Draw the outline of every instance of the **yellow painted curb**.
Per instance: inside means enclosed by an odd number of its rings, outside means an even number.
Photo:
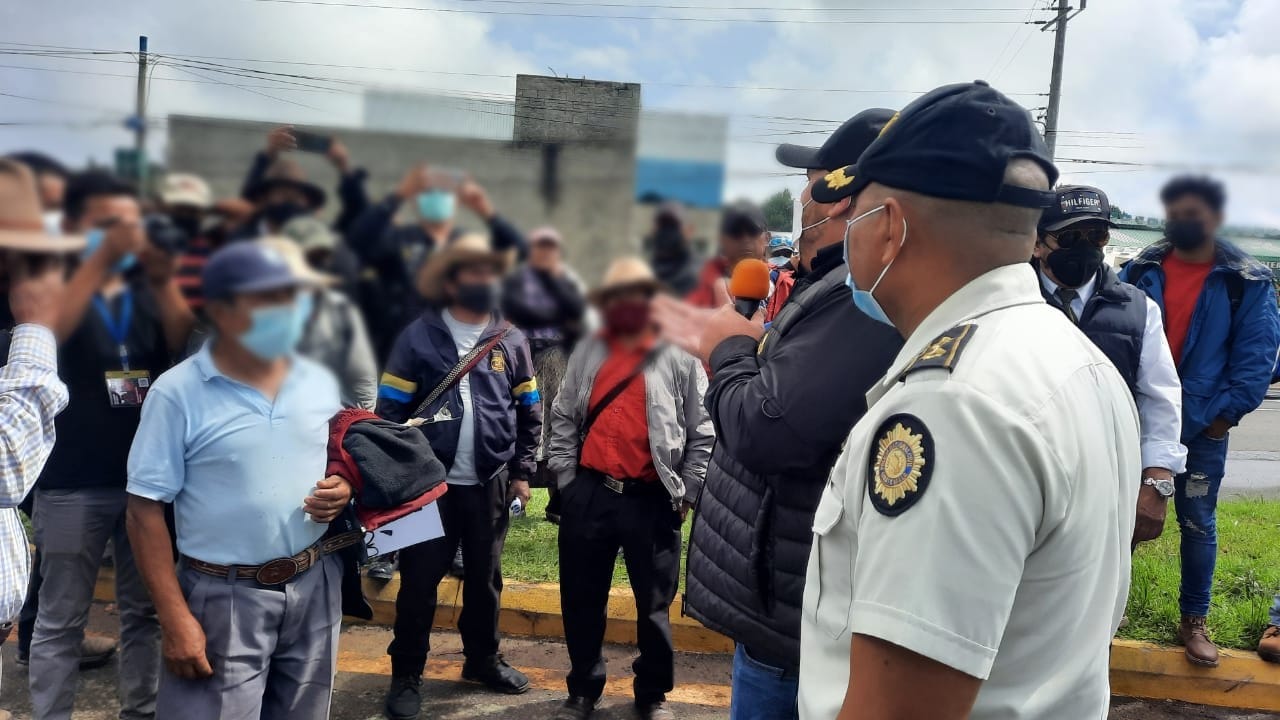
[[[499,615],[499,630],[506,634],[516,636],[562,638],[563,632],[558,585],[514,582],[506,582],[504,586],[502,606]],[[677,649],[685,652],[728,653],[733,652],[733,644],[728,638],[709,630],[693,619],[683,616],[681,600],[678,596],[672,606],[671,617],[673,639]],[[634,645],[636,636],[636,610],[630,589],[612,587],[607,607],[606,642]],[[395,599],[399,589],[399,577],[386,583],[363,579],[365,595],[374,609],[372,624],[391,625],[395,617]],[[456,627],[457,615],[462,606],[462,582],[449,576],[439,586],[435,627],[449,629]]]
[[[1266,663],[1252,653],[1235,650],[1222,650],[1218,668],[1207,668],[1191,665],[1181,648],[1170,648],[1131,640],[1115,640],[1112,645],[1111,666],[1111,687],[1114,694],[1147,699],[1170,699],[1203,705],[1280,712],[1280,665]]]
[[[1223,650],[1218,668],[1202,668],[1189,664],[1181,649],[1128,640],[1116,640],[1111,648],[1111,690],[1116,695],[1150,699],[1166,699],[1211,706],[1280,712],[1280,665],[1267,664],[1250,652]],[[499,620],[500,631],[511,636],[563,638],[558,585],[510,582],[505,584]],[[672,608],[672,633],[677,649],[688,652],[729,653],[734,649],[730,639],[711,631],[681,613],[681,598],[677,598]],[[605,640],[612,643],[635,644],[636,613],[630,590],[615,587],[610,591]],[[399,578],[383,583],[364,578],[364,591],[375,611],[371,624],[392,625],[395,615],[395,599],[399,589]],[[435,628],[454,629],[462,603],[462,583],[450,576],[439,585]],[[95,592],[96,600],[108,602],[113,600],[114,579],[111,569],[103,568]]]

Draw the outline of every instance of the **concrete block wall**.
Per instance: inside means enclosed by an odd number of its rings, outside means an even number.
[[[519,143],[529,142],[548,143],[615,142],[629,145],[633,153],[638,127],[640,103],[640,84],[525,75],[517,75],[513,140]]]
[[[589,284],[597,282],[606,264],[619,254],[637,251],[640,229],[635,224],[634,187],[635,168],[634,131],[630,141],[603,141],[561,144],[557,152],[556,171],[558,191],[555,204],[547,202],[543,192],[544,143],[462,139],[312,126],[307,130],[337,136],[349,147],[353,164],[369,171],[368,190],[376,202],[394,189],[411,165],[423,161],[468,172],[489,192],[497,209],[526,231],[543,224],[556,225],[564,235],[571,262]],[[217,197],[237,196],[253,155],[263,147],[271,124],[205,117],[173,116],[169,117],[168,168],[172,171],[194,172],[207,179]],[[330,202],[323,215],[330,218],[337,213],[337,174],[324,157],[302,153],[292,153],[309,177],[330,192]],[[463,223],[474,228],[481,225],[477,219],[465,216]]]

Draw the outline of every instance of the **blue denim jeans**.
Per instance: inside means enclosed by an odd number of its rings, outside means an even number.
[[[797,698],[798,694],[798,674],[793,671],[782,670],[757,661],[748,654],[742,644],[736,647],[732,672],[732,694],[729,720],[798,720]]]
[[[1273,605],[1270,611],[1270,625],[1280,626],[1280,592],[1275,597]]]
[[[1224,473],[1228,442],[1226,438],[1216,441],[1201,435],[1188,442],[1187,471],[1175,478],[1175,509],[1181,537],[1181,576],[1180,609],[1184,616],[1208,616],[1212,585],[1217,553],[1216,508],[1220,486]]]

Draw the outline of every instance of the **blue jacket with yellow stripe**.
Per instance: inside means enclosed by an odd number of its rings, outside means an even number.
[[[468,376],[473,414],[465,418],[458,383],[420,413],[414,414],[420,404],[459,361],[455,343],[439,312],[433,309],[425,312],[399,333],[380,381],[377,414],[398,423],[420,416],[425,422],[420,426],[436,454],[448,469],[453,466],[462,422],[474,422],[474,461],[479,481],[486,481],[508,467],[511,479],[532,479],[536,469],[536,454],[542,428],[542,405],[526,336],[495,314],[477,343],[484,346],[503,330],[511,328],[499,343],[481,359]]]

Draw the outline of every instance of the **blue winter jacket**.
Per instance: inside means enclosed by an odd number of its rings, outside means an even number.
[[[452,469],[462,422],[474,422],[474,460],[479,480],[485,481],[507,468],[512,479],[532,479],[536,471],[535,455],[541,436],[542,416],[541,395],[536,382],[528,342],[523,333],[495,314],[477,342],[482,347],[501,332],[508,332],[468,375],[473,412],[471,417],[465,417],[459,384],[454,385],[420,413],[415,411],[460,360],[450,330],[436,309],[429,309],[403,330],[395,343],[380,382],[376,414],[399,423],[417,416],[424,419],[421,429],[444,466]]]
[[[1216,418],[1223,418],[1234,425],[1261,404],[1271,381],[1280,342],[1280,320],[1272,271],[1230,242],[1218,238],[1215,264],[1207,278],[1193,313],[1178,366],[1183,389],[1183,442],[1198,437]],[[1145,249],[1119,273],[1122,280],[1133,283],[1154,300],[1163,313],[1165,276],[1162,263],[1172,249],[1168,241],[1162,240]],[[1232,313],[1229,282],[1238,283],[1240,303]],[[1238,275],[1242,281],[1226,279],[1233,274]]]

